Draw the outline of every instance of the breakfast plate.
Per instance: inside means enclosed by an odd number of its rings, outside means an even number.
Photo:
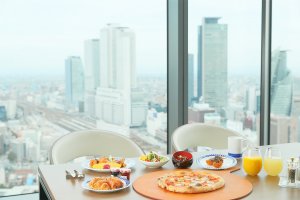
[[[217,170],[221,170],[230,168],[236,165],[237,164],[237,160],[234,158],[230,156],[223,154],[207,154],[209,155],[204,155],[198,158],[197,157],[197,162],[199,166],[206,169]],[[221,157],[222,159],[222,164],[216,167],[213,165],[209,165],[209,160],[214,160],[216,157],[219,158]]]
[[[97,172],[110,172],[110,168],[114,168],[115,167],[111,167],[107,169],[92,168],[90,165],[91,160],[92,160],[94,159],[89,159],[82,162],[82,166],[85,170],[86,169]],[[133,168],[135,165],[135,161],[132,159],[128,159],[126,158],[124,162],[127,165],[124,167],[120,167],[123,168]],[[122,159],[119,157],[115,157],[116,160]]]
[[[89,184],[92,180],[93,179],[88,179],[82,182],[81,186],[85,189],[91,191],[99,193],[107,193],[116,192],[127,188],[130,187],[131,183],[129,180],[121,178],[117,178],[123,183],[123,186],[120,188],[108,190],[102,190],[94,189],[89,186]]]

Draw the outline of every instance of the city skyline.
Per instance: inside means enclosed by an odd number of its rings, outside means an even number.
[[[38,191],[38,181],[37,168],[38,164],[48,164],[49,149],[56,139],[68,133],[90,129],[104,129],[125,135],[147,151],[155,150],[163,155],[167,153],[168,100],[167,65],[166,1],[156,0],[146,2],[139,0],[87,0],[73,0],[41,2],[37,0],[22,2],[15,0],[0,1],[0,55],[0,141],[0,196]],[[229,0],[225,2],[221,0],[189,0],[189,28],[188,81],[188,118],[189,123],[198,122],[217,125],[237,131],[255,145],[259,144],[260,124],[260,53],[261,4],[259,0],[251,1]],[[277,48],[282,40],[284,47],[272,52],[270,134],[271,143],[282,143],[300,141],[300,80],[300,73],[295,73],[296,65],[300,63],[296,34],[285,38],[284,32],[295,25],[297,21],[291,20],[291,27],[286,25],[284,20],[277,18],[280,26],[275,28],[273,48]],[[203,84],[204,102],[198,101],[196,88]],[[204,69],[199,77],[197,68]],[[198,58],[202,62],[199,68]],[[274,18],[279,16],[275,11]]]

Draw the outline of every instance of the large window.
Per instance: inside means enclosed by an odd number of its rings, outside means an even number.
[[[188,123],[199,122],[214,124],[232,129],[246,137],[255,144],[259,144],[260,92],[261,48],[261,30],[262,4],[261,0],[250,1],[230,0],[188,0],[188,7],[188,82]]]
[[[48,151],[53,142],[59,137],[73,131],[89,129],[104,129],[128,136],[137,143],[146,151],[155,150],[162,153],[166,153],[167,104],[166,89],[166,52],[166,1],[158,0],[147,1],[135,0],[58,0],[44,1],[28,0],[24,1],[11,0],[0,2],[0,136],[0,196],[36,192],[38,188],[37,183],[37,168],[38,164],[48,163]]]
[[[271,108],[270,121],[270,143],[273,144],[279,143],[298,142],[300,141],[300,130],[299,128],[300,122],[300,48],[299,44],[300,38],[300,26],[299,22],[300,16],[300,2],[296,0],[273,0],[272,33],[272,42],[271,87],[271,100],[270,104]]]

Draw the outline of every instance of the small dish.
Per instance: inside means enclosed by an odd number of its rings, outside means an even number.
[[[199,166],[206,169],[215,170],[221,170],[230,168],[236,165],[237,164],[237,160],[233,157],[223,154],[206,154],[208,155],[204,155],[198,158],[197,157],[197,162]],[[221,167],[219,168],[217,168],[213,166],[207,164],[206,161],[207,160],[214,158],[215,156],[219,156],[223,158],[223,163]]]
[[[164,161],[156,162],[152,162],[144,161],[140,159],[138,160],[147,167],[150,168],[157,168],[161,167],[167,163],[170,159],[168,157],[164,156],[163,157],[165,158]]]
[[[139,161],[147,167],[150,168],[157,168],[161,167],[166,164],[169,160],[170,159],[166,156],[164,156],[152,151],[150,151],[150,152],[144,155],[142,155],[139,157]]]
[[[189,168],[193,163],[193,157],[191,153],[187,151],[178,151],[174,153],[172,157],[172,160],[174,167],[179,168]]]

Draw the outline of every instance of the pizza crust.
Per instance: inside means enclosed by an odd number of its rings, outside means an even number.
[[[176,171],[178,172],[170,173],[158,178],[158,186],[169,191],[179,193],[201,193],[213,191],[221,188],[225,185],[225,181],[222,177],[215,174],[202,171]]]

